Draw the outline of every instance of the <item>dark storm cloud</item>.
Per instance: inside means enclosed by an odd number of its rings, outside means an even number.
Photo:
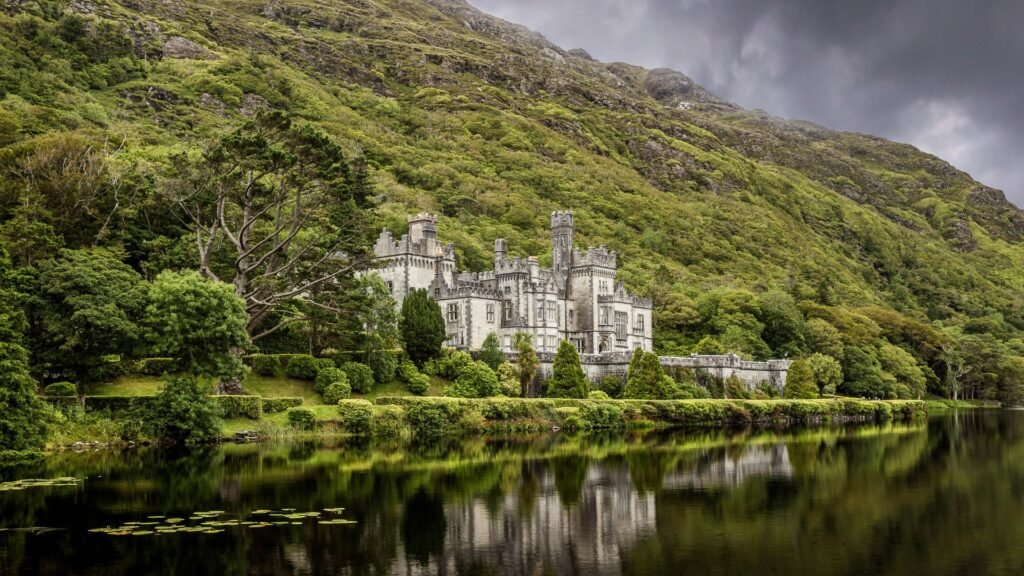
[[[946,159],[984,183],[1004,190],[1010,199],[1024,206],[1024,13],[1022,0],[472,0],[472,4],[487,12],[538,31],[565,48],[583,47],[599,60],[628,62],[649,67],[670,67],[686,73],[718,95],[749,108],[760,108],[779,116],[811,120],[833,128],[870,133],[913,144]]]

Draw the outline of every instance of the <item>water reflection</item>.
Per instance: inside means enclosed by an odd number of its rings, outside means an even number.
[[[1,479],[77,477],[83,482],[0,492],[0,570],[5,574],[671,574],[800,574],[1024,574],[1024,460],[1024,413],[980,413],[936,418],[922,424],[806,429],[710,431],[591,436],[554,435],[530,438],[482,439],[414,447],[371,445],[364,442],[230,445],[184,454],[151,450],[58,455],[30,468],[3,471]],[[186,518],[201,510],[225,510],[227,518],[243,518],[260,509],[320,510],[338,507],[357,524],[225,528],[223,533],[119,537],[88,532],[90,528],[119,525],[157,515]]]

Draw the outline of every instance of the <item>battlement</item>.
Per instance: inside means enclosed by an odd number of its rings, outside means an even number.
[[[421,222],[433,224],[437,224],[437,217],[430,213],[422,212],[415,215],[411,215],[407,216],[407,222],[410,224]]]
[[[572,227],[574,224],[574,215],[573,211],[555,211],[551,213],[551,225],[552,229],[562,227]]]
[[[588,247],[585,252],[575,249],[573,253],[573,263],[574,267],[592,266],[598,266],[610,268],[617,268],[617,254],[603,245],[596,247]]]
[[[501,296],[499,291],[476,282],[468,283],[460,282],[456,287],[447,288],[442,290],[437,300],[453,299],[460,298],[482,298],[496,300],[500,300]]]

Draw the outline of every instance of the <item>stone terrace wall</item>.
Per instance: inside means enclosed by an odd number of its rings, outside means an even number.
[[[723,380],[734,374],[744,382],[749,390],[753,390],[762,382],[767,382],[782,392],[791,361],[782,359],[763,361],[746,361],[734,353],[724,355],[693,355],[685,357],[669,356],[658,357],[663,367],[680,367],[703,371],[716,378]],[[606,375],[616,375],[626,377],[632,352],[614,352],[602,354],[581,354],[581,365],[590,382],[596,382]],[[539,373],[543,379],[551,376],[555,354],[548,352],[537,353],[540,362]],[[509,354],[510,360],[515,361],[516,354]]]

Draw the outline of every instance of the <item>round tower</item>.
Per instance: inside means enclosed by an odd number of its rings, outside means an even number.
[[[574,232],[573,211],[555,211],[551,215],[552,247],[553,251],[552,264],[553,270],[559,272],[568,272],[572,265],[573,238]]]

